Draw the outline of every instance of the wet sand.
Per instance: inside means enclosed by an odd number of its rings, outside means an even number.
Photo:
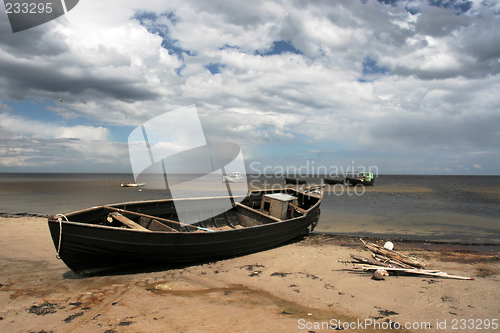
[[[56,257],[45,219],[30,217],[16,218],[0,218],[1,247],[0,258],[0,332],[290,332],[321,332],[334,331],[332,325],[327,329],[325,325],[360,321],[362,327],[346,330],[350,332],[383,331],[383,324],[398,322],[403,326],[409,322],[412,331],[419,332],[423,330],[414,326],[429,323],[432,328],[428,332],[472,332],[476,329],[460,329],[461,321],[474,319],[474,325],[482,324],[482,331],[498,331],[485,329],[484,320],[500,319],[500,274],[499,247],[471,247],[441,244],[434,246],[421,243],[395,243],[397,250],[413,254],[429,262],[428,268],[436,268],[451,274],[474,277],[473,281],[443,279],[434,277],[391,275],[384,281],[372,280],[370,274],[353,270],[351,264],[346,264],[350,254],[367,255],[355,238],[314,235],[265,251],[220,261],[141,273],[83,278],[77,277]]]

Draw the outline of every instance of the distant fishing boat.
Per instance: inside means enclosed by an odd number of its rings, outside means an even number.
[[[333,185],[340,184],[344,184],[344,179],[336,177],[337,178],[324,178],[325,185],[326,184]]]
[[[243,177],[242,177],[240,172],[233,172],[233,174],[227,176],[225,175],[222,176],[222,182],[241,182],[243,181]]]
[[[230,209],[213,217],[203,218],[212,214],[216,206],[239,197],[216,197],[179,199],[175,201],[171,199],[122,203],[99,206],[48,218],[49,228],[57,254],[71,270],[80,275],[92,275],[106,273],[144,265],[155,265],[210,260],[259,251],[282,244],[296,237],[311,232],[319,221],[320,207],[323,197],[323,186],[312,186],[300,191],[292,188],[277,190],[272,189],[251,191]],[[175,208],[177,204],[184,205],[189,209],[184,213],[198,221],[191,224],[181,223]]]
[[[287,184],[296,184],[294,185],[302,184],[306,184],[307,182],[307,180],[306,179],[302,179],[294,177],[289,177],[287,173],[285,173],[284,178],[284,183]]]
[[[355,185],[359,184],[366,185],[374,185],[374,180],[373,173],[369,172],[347,172],[345,176],[346,183],[350,185]]]
[[[306,184],[307,182],[307,180],[303,179],[295,178],[285,177],[285,184]]]
[[[120,185],[123,187],[140,187],[145,186],[145,183],[121,183]]]

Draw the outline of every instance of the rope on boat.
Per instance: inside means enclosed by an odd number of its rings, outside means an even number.
[[[196,227],[199,229],[197,230],[202,230],[211,232],[215,232],[215,231],[210,229],[201,227]]]
[[[59,239],[57,251],[56,258],[60,260],[61,259],[59,255],[61,247],[62,233],[62,217],[64,217],[68,223],[69,221],[65,215],[63,214],[57,214],[56,216],[58,220],[60,229],[59,232]]]

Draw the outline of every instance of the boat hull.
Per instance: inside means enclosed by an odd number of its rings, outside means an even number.
[[[369,180],[364,180],[353,178],[346,177],[346,183],[350,185],[354,185],[354,186],[359,184],[367,186],[373,186],[374,184],[374,179]]]
[[[333,185],[340,184],[344,184],[344,179],[338,179],[324,178],[325,185],[326,184]]]
[[[157,232],[120,228],[84,223],[61,221],[54,219],[49,219],[49,227],[55,248],[59,249],[59,256],[69,268],[77,274],[86,276],[106,273],[125,269],[136,266],[151,265],[163,265],[219,259],[264,250],[282,244],[300,235],[307,234],[311,225],[315,226],[319,218],[319,201],[302,216],[278,222],[247,227],[239,229],[223,230],[215,232]],[[58,241],[62,234],[60,246]]]
[[[307,182],[308,181],[304,179],[292,178],[285,177],[285,183],[288,184],[306,184]]]

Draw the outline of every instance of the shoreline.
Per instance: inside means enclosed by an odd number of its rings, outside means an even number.
[[[325,231],[321,232],[315,231],[312,235],[321,235],[337,239],[347,239],[357,241],[362,238],[371,242],[384,241],[388,241],[404,243],[415,243],[439,245],[475,246],[481,246],[500,247],[500,243],[489,243],[485,242],[483,243],[479,242],[479,243],[460,241],[432,240],[413,239],[409,238],[392,236],[386,237],[381,237],[368,235],[366,236],[351,235],[339,234],[332,232]],[[49,215],[45,215],[26,213],[17,213],[13,214],[0,212],[0,218],[10,218],[14,219],[23,218],[41,218],[45,219],[49,218]],[[408,237],[416,237],[416,235],[408,235]]]
[[[320,235],[330,237],[333,239],[344,239],[349,240],[355,242],[359,242],[360,238],[367,241],[376,243],[377,242],[385,241],[389,241],[401,243],[420,244],[425,245],[445,245],[468,246],[491,247],[498,247],[500,250],[500,243],[474,243],[470,242],[450,241],[434,241],[414,239],[409,239],[398,237],[384,237],[362,236],[356,236],[336,234],[332,232],[313,232],[313,235]]]
[[[316,234],[268,250],[231,258],[165,269],[82,278],[75,275],[59,260],[55,259],[56,252],[44,218],[34,217],[0,218],[1,245],[0,264],[3,273],[0,279],[0,331],[17,332],[121,332],[319,332],[333,331],[332,320],[344,322],[403,323],[430,323],[429,332],[444,332],[438,326],[447,321],[449,332],[452,321],[471,318],[484,320],[498,318],[498,299],[500,295],[500,262],[498,249],[488,254],[474,251],[458,251],[453,248],[419,249],[420,243],[395,241],[396,250],[424,259],[429,263],[428,268],[441,270],[450,274],[473,277],[474,282],[413,275],[392,274],[381,281],[372,280],[371,274],[353,269],[352,265],[346,263],[351,254],[367,256],[359,238]],[[372,326],[350,332],[379,332],[384,330]],[[315,324],[329,322],[329,328],[317,329]],[[422,331],[414,328],[402,331]]]

